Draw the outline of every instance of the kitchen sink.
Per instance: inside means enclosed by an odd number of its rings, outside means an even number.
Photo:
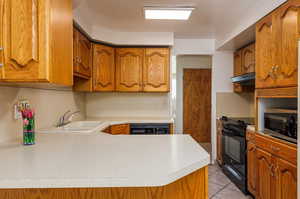
[[[77,122],[73,122],[62,127],[58,127],[46,129],[41,129],[36,132],[45,133],[94,133],[98,131],[103,127],[104,123],[105,122],[93,121],[79,121]]]

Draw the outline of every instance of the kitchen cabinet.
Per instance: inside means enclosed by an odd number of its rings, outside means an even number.
[[[242,58],[242,68],[241,70],[243,74],[245,74],[255,72],[255,45],[254,43],[248,46],[247,46],[241,50]]]
[[[234,55],[234,76],[239,76],[243,74],[242,67],[242,52],[243,51],[239,50],[235,52]]]
[[[249,156],[249,149],[248,152],[248,182],[256,175],[256,183],[254,187],[256,187],[255,194],[256,198],[261,199],[287,199],[285,198],[293,199],[297,199],[297,148],[292,144],[286,143],[270,137],[262,135],[255,134],[255,138],[254,145],[248,143],[248,148],[255,148],[255,160],[252,159],[252,154],[250,151],[250,159]],[[256,170],[254,175],[252,168],[255,164]],[[251,190],[252,186],[249,186],[249,190],[252,194]],[[249,173],[249,169],[251,170]]]
[[[112,125],[103,130],[103,132],[108,133],[114,135],[121,135],[121,134],[125,135],[129,135],[130,133],[130,124],[121,124],[117,125]]]
[[[261,20],[256,25],[256,58],[257,62],[256,67],[256,88],[277,88],[297,86],[298,60],[298,56],[299,20],[300,2],[296,0],[290,0]]]
[[[118,91],[133,92],[137,92],[142,91],[142,74],[144,58],[144,49],[142,48],[117,48],[116,51],[116,90]]]
[[[246,134],[247,146],[247,163],[248,161],[247,168],[247,177],[248,175],[247,182],[248,190],[254,197],[256,194],[256,183],[257,177],[256,170],[257,166],[256,157],[256,153],[255,136],[255,132],[251,131],[248,130]]]
[[[145,51],[145,62],[143,68],[143,91],[146,92],[167,92],[171,89],[169,84],[170,80],[170,53],[168,48],[146,48]]]
[[[114,49],[111,47],[98,44],[95,44],[93,48],[93,91],[114,91],[115,89],[115,64],[114,60],[115,56]]]
[[[1,28],[0,37],[0,81],[14,83],[18,82],[29,83],[47,83],[62,86],[70,86],[73,84],[72,49],[72,25],[73,21],[72,8],[72,0],[67,0],[63,1],[57,0],[32,1],[26,0],[22,1],[18,0],[2,0],[0,3],[1,17],[0,24]]]
[[[223,165],[222,149],[222,131],[223,127],[221,119],[218,119],[217,122],[217,161],[219,165]]]
[[[73,58],[73,62],[74,76],[80,77],[83,78],[88,79],[91,77],[92,71],[92,44],[86,36],[85,36],[75,28],[74,27],[73,36],[73,51],[74,53]]]

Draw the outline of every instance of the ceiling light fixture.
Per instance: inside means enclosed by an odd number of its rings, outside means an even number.
[[[153,19],[172,20],[188,20],[191,14],[194,9],[193,7],[151,7],[144,7],[144,12],[146,20],[147,19]]]

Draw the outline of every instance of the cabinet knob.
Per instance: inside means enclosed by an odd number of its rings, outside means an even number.
[[[271,149],[275,152],[279,152],[280,150],[280,148],[279,147],[271,146]]]
[[[0,47],[0,51],[3,51],[5,49],[2,47]]]
[[[4,64],[0,63],[0,68],[4,66]]]

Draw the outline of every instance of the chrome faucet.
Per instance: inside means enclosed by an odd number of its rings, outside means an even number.
[[[75,114],[80,113],[80,111],[76,111],[72,113],[70,113],[71,111],[69,110],[63,114],[59,119],[57,126],[58,127],[62,127],[72,122],[72,118]]]

